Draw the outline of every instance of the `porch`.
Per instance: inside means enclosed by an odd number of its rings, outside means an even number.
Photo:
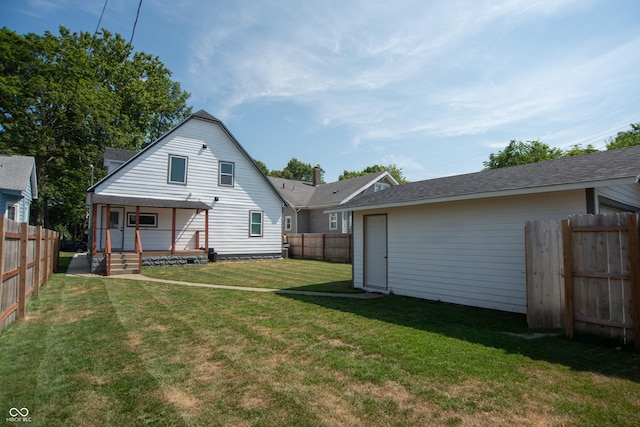
[[[210,207],[202,202],[162,200],[98,195],[93,195],[91,214],[90,245],[89,251],[91,272],[95,274],[139,274],[145,266],[202,264],[208,262],[209,243],[208,239],[209,211]]]

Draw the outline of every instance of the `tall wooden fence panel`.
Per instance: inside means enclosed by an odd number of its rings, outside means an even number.
[[[640,351],[640,241],[637,214],[622,214],[590,215],[575,215],[564,221],[528,223],[525,228],[527,251],[527,293],[528,319],[530,327],[564,327],[568,336],[579,334],[597,335],[633,344]]]
[[[7,220],[4,216],[0,216],[0,333],[15,320],[24,318],[26,314],[26,304],[31,295],[37,295],[41,287],[46,285],[48,279],[53,273],[58,257],[59,234],[41,227],[28,226],[28,224]]]
[[[564,328],[564,294],[562,236],[561,221],[531,221],[526,223],[525,230],[526,260],[527,304],[527,320],[530,327],[535,328]]]
[[[289,246],[289,256],[293,258],[309,258],[342,262],[352,262],[352,234],[346,234],[303,233],[301,233],[303,234],[287,234],[287,239]]]

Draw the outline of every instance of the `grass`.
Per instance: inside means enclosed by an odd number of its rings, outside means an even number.
[[[332,292],[343,293],[357,293],[362,291],[352,288],[352,264],[324,262],[313,260],[304,260],[284,259],[278,260],[223,262],[181,268],[169,267],[161,267],[145,268],[142,273],[149,277],[199,283],[235,286],[277,289],[292,289],[304,291]]]
[[[640,419],[640,356],[584,341],[567,340],[555,333],[531,340],[524,316],[393,296],[369,300],[283,295],[188,287],[110,278],[78,278],[55,275],[40,295],[29,300],[27,321],[16,324],[0,335],[0,411],[6,418],[10,408],[29,408],[32,425],[161,425],[308,426],[521,425],[632,426]],[[246,265],[229,263],[245,270]]]

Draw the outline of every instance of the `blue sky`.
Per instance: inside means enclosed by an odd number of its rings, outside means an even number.
[[[157,55],[191,96],[189,104],[219,117],[250,154],[271,169],[282,169],[293,156],[306,163],[322,165],[327,182],[335,181],[344,170],[359,170],[374,164],[396,164],[411,181],[478,171],[491,154],[503,149],[511,140],[539,140],[554,147],[567,148],[574,144],[590,144],[603,149],[607,139],[640,120],[640,3],[636,0],[495,0],[399,0],[392,2],[346,0],[300,1],[259,1],[143,0],[133,41],[134,49]],[[105,1],[99,0],[0,0],[0,25],[20,33],[57,33],[61,24],[74,31],[95,31]],[[137,0],[109,0],[100,26],[130,39],[138,4]]]

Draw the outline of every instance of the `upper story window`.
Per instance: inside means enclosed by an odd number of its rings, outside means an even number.
[[[219,185],[224,186],[234,186],[234,162],[219,161]]]
[[[377,192],[387,188],[390,188],[390,184],[385,182],[378,182],[374,184],[374,192]]]
[[[174,184],[179,184],[186,185],[187,181],[187,168],[188,158],[183,156],[169,155],[169,163],[168,182]]]

